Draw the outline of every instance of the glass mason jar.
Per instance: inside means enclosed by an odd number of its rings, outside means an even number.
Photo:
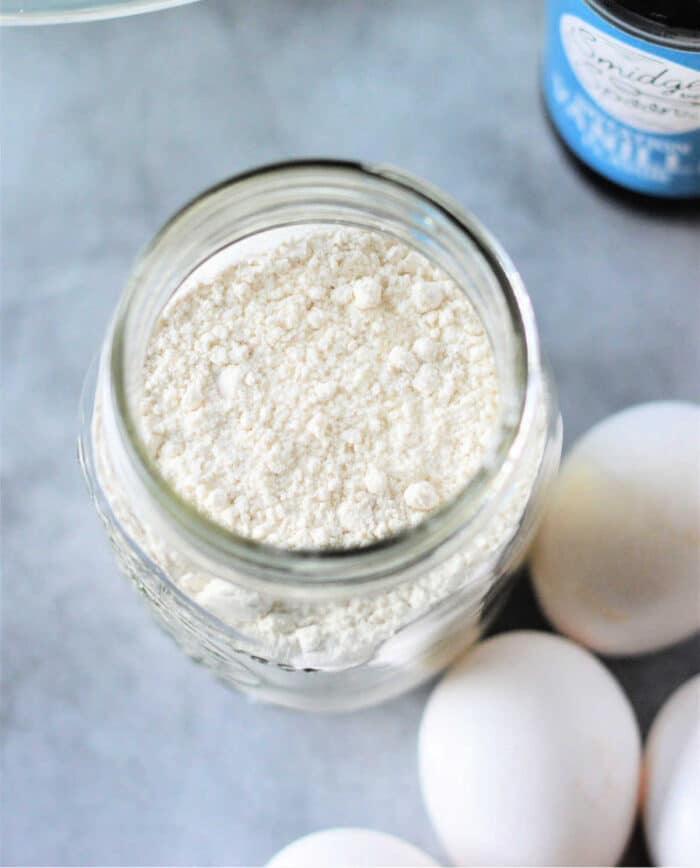
[[[258,698],[301,709],[332,711],[368,706],[407,690],[442,668],[477,639],[498,609],[523,558],[541,512],[544,492],[559,463],[562,428],[552,384],[542,361],[531,304],[521,280],[506,254],[481,225],[438,191],[389,167],[317,160],[265,167],[231,179],[202,194],[167,222],[138,260],[107,332],[99,359],[89,374],[84,391],[79,453],[92,498],[106,527],[121,568],[143,594],[159,622],[192,658],[210,667],[227,682]],[[293,231],[312,225],[358,227],[391,235],[442,267],[465,293],[483,322],[493,348],[500,389],[499,430],[482,466],[460,494],[415,527],[364,548],[311,551],[284,550],[242,538],[207,519],[176,494],[161,477],[136,433],[142,369],[149,334],[167,302],[193,274],[218,254],[280,230]]]

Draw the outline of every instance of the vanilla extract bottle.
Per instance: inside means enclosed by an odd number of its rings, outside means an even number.
[[[604,177],[628,189],[650,195],[674,198],[700,198],[700,0],[548,0],[542,85],[545,102],[553,124],[563,141],[580,160]]]

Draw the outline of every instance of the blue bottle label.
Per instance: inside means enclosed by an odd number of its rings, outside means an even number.
[[[583,0],[549,0],[547,10],[547,38],[543,70],[545,98],[554,123],[571,149],[590,166],[617,183],[642,192],[668,196],[700,196],[700,52],[676,49],[633,36],[603,18]]]

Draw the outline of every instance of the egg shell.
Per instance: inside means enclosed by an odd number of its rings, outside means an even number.
[[[646,838],[655,866],[700,866],[700,674],[674,692],[657,715],[648,736],[644,759],[644,772],[645,786],[643,818]]]
[[[564,638],[536,631],[518,631],[499,635],[478,645],[441,680],[426,705],[419,736],[419,762],[422,791],[434,828],[455,865],[615,865],[622,854],[633,824],[637,806],[641,747],[637,724],[629,702],[616,681],[594,656]]]
[[[547,617],[558,630],[603,654],[632,655],[649,652],[676,643],[700,629],[700,406],[684,402],[656,402],[633,407],[606,419],[583,436],[572,449],[552,489],[546,512],[531,554],[531,572],[536,594]]]
[[[373,830],[360,828],[332,828],[311,834],[296,840],[277,853],[268,864],[268,868],[347,868],[373,868],[377,866],[411,866],[436,866],[435,862],[419,849],[399,838]]]

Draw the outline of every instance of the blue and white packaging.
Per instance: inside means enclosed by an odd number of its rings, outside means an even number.
[[[555,126],[568,146],[578,157],[602,175],[623,186],[647,194],[671,197],[700,197],[700,33],[675,39],[672,32],[659,37],[650,21],[649,32],[628,26],[628,20],[610,14],[606,3],[587,0],[548,0],[545,51],[542,71],[544,98]]]

